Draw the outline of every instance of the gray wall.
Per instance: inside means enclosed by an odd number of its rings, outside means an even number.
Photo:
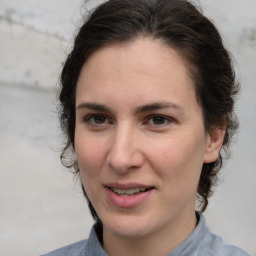
[[[73,31],[80,24],[79,19],[82,13],[96,5],[99,1],[92,0],[82,9],[83,0],[66,1],[58,0],[0,0],[0,34],[1,38],[0,49],[0,157],[1,161],[0,182],[0,245],[1,255],[10,256],[16,255],[25,256],[37,255],[67,244],[87,237],[92,222],[79,187],[79,182],[59,164],[59,150],[61,146],[56,111],[56,91],[61,64],[72,44]],[[242,90],[237,109],[241,124],[237,139],[233,149],[233,157],[222,171],[221,182],[210,202],[206,215],[207,221],[212,230],[222,236],[227,242],[236,244],[248,251],[251,255],[256,256],[256,146],[256,115],[256,0],[201,0],[201,5],[205,13],[215,22],[224,37],[224,41],[235,57],[237,62],[236,67],[242,86]]]

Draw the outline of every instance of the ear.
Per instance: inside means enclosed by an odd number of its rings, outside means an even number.
[[[220,150],[223,143],[224,138],[226,130],[226,125],[221,126],[223,127],[215,127],[208,132],[206,140],[206,145],[204,159],[204,163],[211,163],[217,160],[218,159]]]

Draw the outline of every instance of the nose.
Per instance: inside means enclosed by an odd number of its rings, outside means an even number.
[[[143,146],[143,142],[142,142],[139,134],[133,128],[121,127],[115,130],[115,132],[113,136],[107,158],[107,163],[110,167],[113,170],[120,173],[124,173],[132,169],[138,169],[143,165],[144,161],[144,155],[142,150]]]

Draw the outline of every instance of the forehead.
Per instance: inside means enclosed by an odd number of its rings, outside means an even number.
[[[170,72],[170,65],[164,65],[168,62],[175,62],[178,64],[175,66],[180,68],[182,65],[184,73],[188,71],[188,62],[185,57],[181,55],[178,51],[171,47],[167,45],[162,41],[158,39],[144,38],[142,37],[130,42],[120,43],[116,44],[112,44],[101,48],[95,52],[88,58],[83,67],[87,68],[91,68],[98,72],[104,73],[104,75],[108,75],[111,73],[109,72],[114,66],[117,73],[123,71],[122,67],[125,67],[127,72],[129,67],[131,71],[136,71],[142,73],[148,73],[149,70],[157,70],[161,67],[164,72],[167,68]],[[101,70],[100,71],[99,66],[105,66],[105,69]],[[174,65],[171,69],[176,69]],[[125,63],[125,66],[121,65]]]
[[[162,100],[171,96],[173,101],[179,98],[185,101],[190,97],[195,98],[194,84],[189,74],[186,62],[175,49],[166,46],[162,41],[145,38],[141,38],[129,43],[112,45],[100,49],[91,55],[82,67],[78,81],[76,97],[78,101],[86,99],[91,100],[90,98],[101,100],[105,97],[105,102],[107,98],[115,100],[119,96],[124,96],[140,100]]]

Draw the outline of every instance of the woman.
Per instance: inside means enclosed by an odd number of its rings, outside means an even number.
[[[64,165],[75,169],[81,179],[82,187],[93,217],[96,222],[91,231],[89,239],[65,247],[48,254],[48,256],[65,255],[75,256],[86,255],[123,255],[171,256],[178,255],[248,255],[237,247],[224,244],[221,238],[211,233],[205,225],[202,213],[206,208],[222,162],[222,149],[227,151],[230,140],[237,127],[237,123],[233,112],[234,98],[238,91],[230,56],[223,46],[220,35],[212,23],[187,0],[110,0],[96,9],[81,28],[75,40],[74,48],[66,60],[61,76],[60,111],[61,123],[67,139],[62,155]],[[75,158],[70,160],[73,151]]]

